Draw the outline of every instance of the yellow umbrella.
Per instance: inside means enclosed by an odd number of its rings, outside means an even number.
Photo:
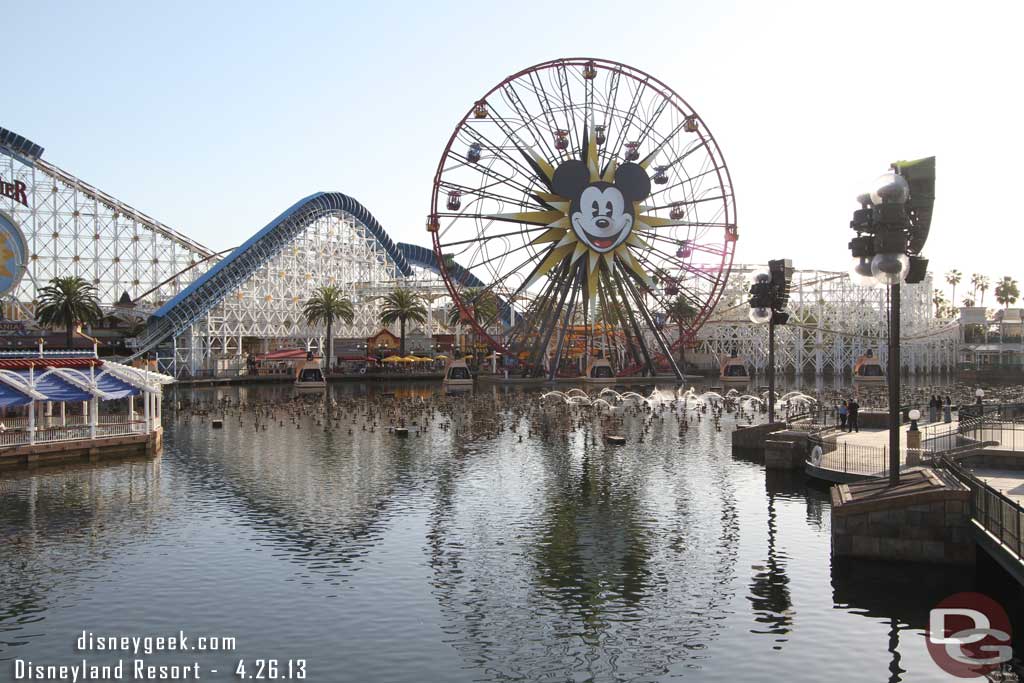
[[[410,355],[405,357],[401,359],[403,362],[412,363],[418,362],[420,359],[414,356]]]
[[[390,356],[383,359],[383,362],[393,363],[394,362],[403,362],[406,360],[399,356]]]
[[[442,354],[437,354],[439,355],[435,356],[435,360],[447,360],[449,356]]]

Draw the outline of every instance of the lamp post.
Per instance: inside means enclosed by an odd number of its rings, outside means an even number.
[[[775,410],[775,326],[787,324],[790,315],[783,310],[788,302],[789,287],[793,271],[791,260],[774,260],[769,262],[769,271],[759,271],[754,274],[750,290],[750,306],[749,319],[755,324],[767,324],[769,337],[767,370],[768,386],[768,423],[774,422]]]
[[[975,403],[978,409],[979,417],[983,417],[983,400],[985,392],[982,388],[978,388],[975,393],[976,400]]]
[[[928,260],[919,256],[928,235],[934,198],[935,160],[931,157],[911,162],[897,162],[891,165],[891,170],[878,178],[872,190],[858,197],[861,208],[855,211],[850,226],[857,234],[848,244],[854,260],[850,275],[854,283],[861,286],[889,286],[888,345],[889,420],[889,484],[896,485],[899,481],[900,455],[901,396],[900,327],[901,282],[918,283],[925,279]]]

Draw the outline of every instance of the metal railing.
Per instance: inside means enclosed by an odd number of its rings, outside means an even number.
[[[84,425],[89,425],[89,417],[77,414],[75,415],[66,415],[63,419],[58,415],[37,417],[36,424],[37,429],[53,427]],[[97,424],[120,424],[137,421],[141,415],[136,410],[136,415],[132,417],[125,413],[117,414],[100,414]],[[5,429],[28,428],[28,417],[24,416],[0,417],[0,423]]]
[[[28,359],[51,358],[97,358],[96,353],[92,350],[44,350],[41,355],[38,351],[27,348],[22,350],[4,350],[0,351],[0,358],[21,358]]]
[[[843,473],[870,476],[885,476],[889,467],[887,447],[866,446],[826,440],[823,435],[826,430],[810,433],[809,440],[812,450],[816,447],[822,448],[820,460],[812,455],[811,463],[820,468]]]
[[[963,419],[956,424],[943,424],[926,427],[922,432],[922,449],[932,454],[936,454],[973,444],[988,445],[1001,450],[1024,451],[1024,422],[1000,418],[995,414]]]
[[[34,442],[36,444],[91,439],[91,432],[88,424],[61,426],[41,426],[36,428]],[[126,420],[119,423],[101,423],[96,426],[96,438],[98,439],[146,433],[146,420]],[[32,441],[28,427],[0,431],[0,449],[12,447],[29,445]]]
[[[1002,544],[1006,551],[1020,561],[1024,562],[1024,540],[1022,540],[1022,528],[1024,528],[1024,508],[1018,502],[996,489],[950,458],[943,457],[937,460],[938,466],[949,472],[970,489],[970,517]]]
[[[980,405],[976,403],[974,404],[965,404],[960,407],[959,413],[961,421],[968,418],[992,417],[1011,420],[1024,418],[1024,404],[1018,403],[984,403]]]

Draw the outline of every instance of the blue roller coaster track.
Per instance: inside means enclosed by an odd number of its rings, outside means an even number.
[[[403,253],[409,263],[415,266],[428,269],[440,276],[441,272],[434,253],[431,249],[422,246],[406,243],[398,243],[398,247]],[[447,270],[456,281],[465,288],[486,289],[485,283],[468,270],[451,260],[447,265]],[[507,300],[497,296],[499,319],[504,325],[512,325],[514,321],[513,311]]]
[[[150,317],[134,357],[140,357],[168,339],[183,332],[196,322],[280,252],[316,220],[328,216],[350,215],[363,225],[384,249],[390,261],[403,276],[410,276],[413,271],[403,250],[392,241],[378,221],[355,199],[340,193],[319,192],[297,202],[161,307]]]

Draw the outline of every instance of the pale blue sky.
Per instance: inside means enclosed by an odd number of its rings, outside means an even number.
[[[346,192],[367,206],[396,240],[428,243],[423,227],[436,163],[456,122],[474,100],[507,75],[534,63],[563,56],[606,57],[643,69],[667,82],[698,110],[717,139],[731,170],[737,197],[740,232],[737,260],[743,263],[790,256],[798,267],[846,268],[854,196],[892,160],[937,155],[939,182],[932,236],[925,250],[934,267],[1024,278],[1019,200],[1023,146],[1020,87],[1022,2],[676,2],[358,3],[296,2],[68,3],[0,0],[5,29],[0,123],[46,147],[45,158],[215,249],[236,245],[296,200],[320,189]]]

